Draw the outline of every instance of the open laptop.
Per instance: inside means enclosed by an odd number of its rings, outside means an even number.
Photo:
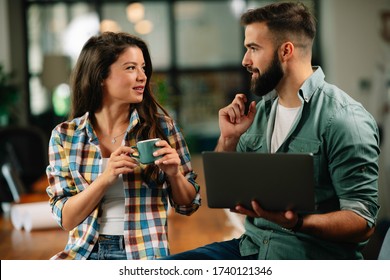
[[[263,209],[276,211],[291,210],[302,212],[314,210],[314,191],[313,158],[312,154],[295,154],[279,153],[275,154],[253,153],[225,152],[202,152],[203,165],[206,185],[207,200],[209,208],[234,208],[237,204],[241,204],[247,208],[252,209],[250,205],[251,200],[257,200]]]

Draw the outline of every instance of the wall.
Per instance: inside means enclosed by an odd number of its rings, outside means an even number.
[[[380,35],[381,29],[381,25],[380,12],[386,10],[390,10],[390,0],[327,0],[325,1],[320,1],[322,25],[320,27],[323,57],[323,66],[328,81],[337,85],[354,98],[361,102],[372,113],[376,119],[380,119],[378,105],[373,98],[373,84],[379,63],[383,61],[384,57],[384,43]],[[362,89],[359,84],[366,81],[371,84],[371,88]]]
[[[321,22],[320,31],[323,55],[323,65],[327,81],[335,84],[364,105],[384,129],[384,140],[381,144],[381,152],[379,164],[379,203],[381,207],[379,219],[385,218],[390,219],[390,113],[382,114],[383,104],[390,101],[390,96],[380,84],[384,82],[384,72],[379,70],[386,65],[388,70],[390,69],[390,43],[385,43],[381,36],[381,12],[385,10],[390,11],[390,0],[323,0],[320,1],[321,9]],[[386,78],[390,79],[390,70]]]

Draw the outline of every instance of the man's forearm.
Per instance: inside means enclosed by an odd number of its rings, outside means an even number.
[[[325,214],[313,214],[304,216],[303,223],[299,231],[327,240],[342,242],[350,242],[354,243],[366,241],[372,234],[375,228],[369,228],[366,220],[354,212],[346,210],[343,210]]]

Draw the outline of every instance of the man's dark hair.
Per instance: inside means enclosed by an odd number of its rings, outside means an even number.
[[[316,34],[316,20],[307,7],[303,4],[299,2],[287,2],[283,3],[275,3],[259,8],[249,10],[241,16],[241,24],[245,26],[254,23],[266,23],[269,29],[275,36],[275,38],[278,42],[291,37],[289,35],[303,39],[302,36],[313,41]]]

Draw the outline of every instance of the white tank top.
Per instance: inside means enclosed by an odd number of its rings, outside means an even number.
[[[288,108],[281,105],[277,104],[276,114],[275,119],[274,128],[271,141],[271,153],[275,153],[284,141],[292,126],[298,114],[300,107],[292,108]]]
[[[122,175],[119,175],[118,178],[112,186],[108,189],[103,198],[101,202],[101,215],[99,219],[100,227],[99,233],[109,235],[123,235],[124,231],[124,217],[125,213],[123,180]],[[103,170],[105,170],[108,162],[108,158],[103,158]]]

